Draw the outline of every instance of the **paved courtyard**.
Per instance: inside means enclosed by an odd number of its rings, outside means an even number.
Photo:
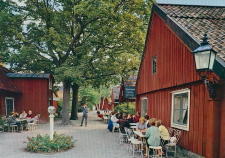
[[[32,136],[37,136],[37,134],[46,135],[44,134],[49,134],[49,124],[42,124],[38,125],[38,129],[31,131],[22,131],[22,133],[16,133],[0,132],[0,139],[1,143],[0,148],[0,158],[61,158],[129,158],[140,157],[140,155],[136,155],[134,156],[128,153],[126,144],[122,145],[119,144],[118,133],[116,132],[111,132],[107,130],[107,124],[102,122],[97,119],[95,111],[89,112],[88,125],[87,127],[79,127],[80,123],[81,115],[79,112],[79,120],[72,120],[73,125],[66,126],[62,126],[56,125],[62,121],[59,120],[55,122],[54,130],[59,134],[63,133],[70,136],[73,136],[74,140],[76,140],[75,147],[69,150],[64,152],[54,153],[31,153],[23,150],[27,144],[22,142],[27,141],[27,136],[31,137]]]

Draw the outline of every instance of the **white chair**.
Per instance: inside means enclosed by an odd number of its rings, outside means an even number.
[[[131,142],[136,140],[137,142],[138,140],[139,139],[135,139],[133,133],[133,131],[131,129],[127,128],[126,130],[127,136],[128,140],[127,138],[128,145],[128,149],[126,150],[131,151],[132,151],[132,146]]]
[[[37,123],[39,122],[38,115],[34,116],[34,121],[32,123],[28,123],[29,125],[29,129],[32,130],[37,129]]]
[[[113,126],[112,132],[114,132],[115,128],[119,129],[119,124],[117,124]],[[118,131],[119,133],[119,130]]]
[[[143,156],[143,150],[142,152],[143,146],[143,142],[138,140],[131,140],[132,152],[132,153],[134,157],[134,153],[140,153],[141,155],[142,158]]]
[[[176,147],[177,143],[179,140],[181,133],[181,131],[179,130],[175,130],[174,128],[173,133],[173,137],[170,138],[170,143],[166,144],[166,158],[168,156],[167,153],[170,152],[174,152],[174,156],[176,157]]]
[[[157,151],[158,150],[160,150],[162,154],[162,148],[160,140],[160,134],[156,134],[154,137],[154,143],[152,143],[156,145],[152,146],[149,146],[149,152],[151,148],[153,151],[153,155],[149,155],[148,153],[148,157],[154,158],[157,157],[161,157],[162,158],[162,155],[156,155],[158,154]]]
[[[122,143],[127,142],[128,137],[126,133],[121,133],[120,128],[118,129],[119,131],[119,138],[120,144],[124,144]]]
[[[37,114],[37,122],[35,123],[39,124],[40,122],[40,114]]]

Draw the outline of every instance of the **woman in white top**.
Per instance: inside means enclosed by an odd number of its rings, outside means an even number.
[[[27,115],[27,114],[23,109],[22,112],[19,117],[21,119],[25,119]]]
[[[113,122],[113,126],[115,126],[120,125],[117,123],[118,119],[116,117],[116,113],[114,112],[112,112],[111,121]]]

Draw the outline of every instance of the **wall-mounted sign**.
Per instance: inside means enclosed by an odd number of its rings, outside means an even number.
[[[136,96],[136,87],[124,87],[124,98],[135,98]]]

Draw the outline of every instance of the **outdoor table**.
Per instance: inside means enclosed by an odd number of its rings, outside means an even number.
[[[138,131],[133,131],[134,133],[135,134],[139,136],[140,137],[141,137],[143,143],[146,143],[146,138],[145,140],[146,137],[142,132]]]
[[[131,126],[136,126],[138,124],[136,123],[130,123]]]

